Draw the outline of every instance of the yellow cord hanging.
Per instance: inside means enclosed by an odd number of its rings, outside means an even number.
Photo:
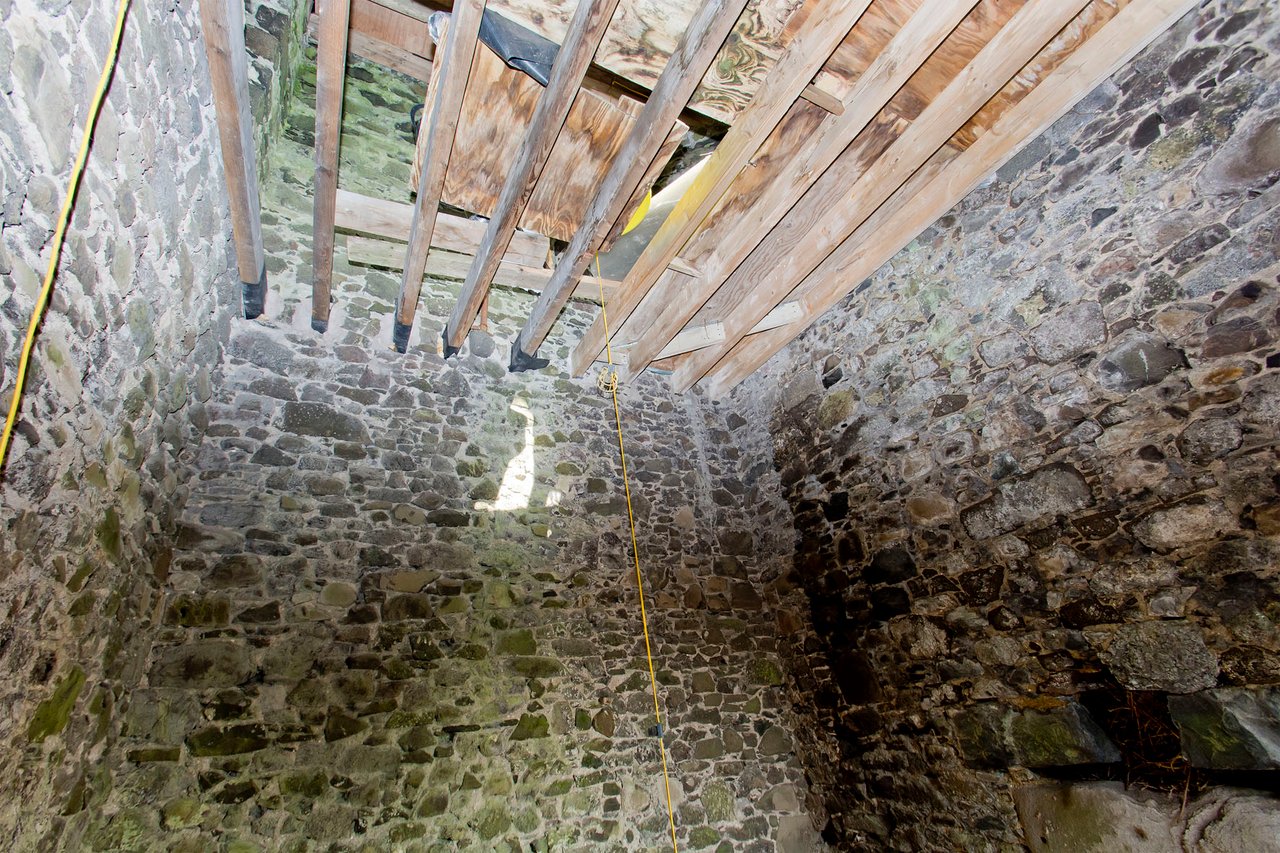
[[[120,0],[114,30],[97,87],[90,105],[80,146],[72,170],[64,200],[53,237],[48,267],[29,322],[24,343],[18,362],[14,388],[8,412],[0,438],[0,471],[2,471],[18,416],[37,331],[50,297],[67,228],[92,141],[94,128],[116,63],[127,11],[130,0]]]
[[[601,376],[599,384],[602,390],[608,390],[612,397],[620,455],[622,477],[626,503],[644,639],[655,713],[656,730],[660,751],[671,838],[674,852],[678,853],[678,847],[664,739],[665,731],[663,727],[650,640],[647,623],[647,618],[633,507],[629,483],[618,394],[617,374],[612,370],[613,365],[602,277],[600,272],[599,255],[596,254],[596,276],[600,286],[601,313],[604,331],[606,359],[609,366]]]

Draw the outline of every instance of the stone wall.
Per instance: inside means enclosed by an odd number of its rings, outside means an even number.
[[[238,295],[228,271],[229,227],[205,60],[196,14],[189,5],[163,7],[135,2],[66,243],[51,305],[42,326],[23,410],[0,490],[0,697],[0,761],[7,767],[0,797],[0,834],[9,849],[79,849],[78,834],[113,784],[115,768],[100,761],[118,732],[120,707],[142,672],[158,585],[169,564],[168,537],[185,493],[185,471],[207,422],[206,408]],[[115,3],[44,3],[0,2],[0,195],[4,203],[0,221],[0,382],[7,410],[20,345],[46,265],[50,237],[114,17]]]
[[[1274,770],[1275,684],[1280,681],[1280,482],[1276,478],[1280,394],[1278,222],[1280,13],[1274,3],[1206,2],[975,191],[737,391],[727,405],[740,415],[737,444],[756,449],[750,424],[770,421],[776,469],[757,479],[768,600],[776,612],[814,811],[832,842],[853,849],[974,849],[1023,843],[1010,789],[1029,767],[1060,774],[1081,764],[1123,780],[1143,758],[1098,702],[1141,698],[1173,735],[1173,767],[1202,782],[1228,770]]]
[[[266,322],[235,322],[223,382],[208,405],[209,427],[184,486],[190,490],[158,611],[161,626],[141,684],[122,702],[123,740],[103,759],[121,778],[85,836],[90,850],[527,850],[662,849],[669,839],[665,797],[618,467],[612,408],[591,377],[573,381],[557,370],[509,375],[507,350],[534,297],[495,289],[488,314],[492,335],[476,332],[460,357],[446,364],[433,349],[459,283],[427,281],[411,353],[389,351],[389,330],[398,274],[349,264],[339,238],[331,331],[321,338],[309,330],[311,72],[304,68],[263,192],[273,287]],[[624,388],[623,409],[678,834],[681,849],[801,851],[820,844],[803,809],[804,785],[788,728],[773,626],[754,587],[753,520],[726,425],[712,409],[672,395],[657,377]],[[403,200],[412,136],[388,132],[419,92],[405,81],[358,62],[350,74],[341,184],[386,198]],[[592,314],[573,307],[545,346],[561,363]]]

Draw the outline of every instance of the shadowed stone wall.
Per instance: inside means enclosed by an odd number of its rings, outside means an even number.
[[[185,471],[207,422],[206,408],[238,294],[227,271],[229,226],[203,48],[194,9],[138,3],[131,8],[120,56],[63,252],[50,310],[43,321],[23,412],[0,491],[0,611],[0,760],[6,768],[0,802],[0,835],[7,849],[81,849],[80,832],[113,785],[116,768],[100,762],[119,729],[119,711],[144,662],[157,583],[169,563],[168,538],[184,496]],[[114,3],[39,3],[19,1],[0,3],[0,172],[0,294],[0,382],[7,410],[20,345],[47,262],[49,240],[114,17]]]
[[[229,268],[229,220],[204,50],[195,6],[134,3],[63,252],[50,308],[41,327],[20,424],[0,488],[0,703],[0,758],[7,769],[0,794],[0,835],[8,849],[84,849],[88,817],[107,800],[119,768],[102,758],[112,750],[131,689],[140,680],[153,630],[158,587],[168,572],[177,513],[187,495],[186,478],[208,420],[207,408],[239,295]],[[115,2],[40,3],[4,0],[0,7],[0,250],[0,404],[8,408],[20,346],[47,261],[51,234],[114,19]],[[262,116],[262,140],[282,90],[272,71],[289,54],[287,13],[250,9],[250,49],[271,50],[253,61],[255,113]]]
[[[814,809],[831,842],[856,849],[971,849],[1024,843],[1010,788],[1023,769],[1093,764],[1120,780],[1140,756],[1091,697],[1141,691],[1172,731],[1175,768],[1274,771],[1280,673],[1280,483],[1276,476],[1280,397],[1278,209],[1280,15],[1270,2],[1208,2],[1186,18],[879,271],[733,396],[745,456],[773,453],[777,470],[759,481],[763,561],[777,615]],[[754,446],[749,423],[770,422],[773,448]]]

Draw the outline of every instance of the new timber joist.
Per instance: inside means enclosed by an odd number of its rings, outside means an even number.
[[[616,329],[625,323],[660,276],[677,259],[677,255],[748,162],[870,4],[871,0],[812,0],[797,13],[808,17],[751,101],[699,173],[697,179],[673,209],[627,275],[619,296],[607,301],[606,312]],[[573,373],[582,374],[604,349],[604,318],[598,317],[575,349],[572,360]]]
[[[1036,137],[1196,4],[1196,0],[1132,0],[1068,55],[1029,92],[1006,109],[965,151],[942,148],[795,287],[787,299],[803,299],[806,314],[794,323],[759,334],[743,337],[720,357],[704,380],[711,397],[722,397],[843,298],[932,223],[997,170],[1024,145]]]
[[[593,57],[613,16],[618,0],[580,0],[566,37],[556,56],[547,86],[542,93],[516,159],[507,174],[497,205],[464,283],[457,303],[443,331],[445,358],[457,352],[469,331],[541,175]]]
[[[229,197],[237,271],[242,284],[242,301],[245,318],[252,319],[260,316],[264,310],[267,280],[261,230],[260,207],[248,87],[247,66],[248,59],[244,39],[244,9],[240,0],[206,0],[200,4],[201,22],[209,66],[222,155]]]
[[[1030,0],[991,39],[957,77],[945,88],[886,150],[869,165],[845,157],[835,163],[724,283],[730,294],[744,294],[733,314],[726,318],[726,341],[686,356],[672,380],[675,388],[686,391],[860,224],[958,131],[998,90],[1086,6],[1090,0]]]
[[[536,353],[611,226],[631,198],[643,176],[746,5],[746,0],[707,0],[696,13],[659,78],[634,127],[603,180],[567,250],[563,253],[545,290],[538,296],[529,318],[512,345],[511,370],[521,370],[545,366],[547,362],[536,357]]]
[[[477,42],[485,0],[457,0],[442,50],[437,52],[436,78],[431,88],[434,100],[431,104],[418,189],[393,328],[393,344],[399,352],[406,352],[414,319],[448,165],[452,150],[455,130]]]
[[[805,40],[797,36],[802,49],[788,51],[748,111],[770,120],[742,135],[740,147],[719,160],[720,148],[707,168],[720,167],[714,178],[721,192],[697,198],[697,184],[683,199],[627,277],[616,304],[607,303],[608,317],[626,339],[637,341],[629,354],[628,371],[634,373],[652,362],[808,188],[831,165],[968,13],[978,0],[959,0],[940,10],[934,7],[916,13],[861,75],[838,111],[820,117],[817,127],[812,127],[814,111],[794,107],[786,66],[815,75],[866,7],[850,20],[832,21],[825,34],[838,36],[833,44],[822,42],[823,53],[811,41],[825,32],[821,29]],[[573,353],[573,372],[583,372],[603,345],[602,323],[599,317]],[[662,275],[681,248],[699,270],[692,282]],[[766,155],[759,167],[744,173],[744,168],[771,134],[780,144],[792,146],[791,156]],[[703,223],[727,185],[728,194],[714,220]],[[826,16],[815,14],[809,21],[821,24]],[[736,126],[725,139],[726,144],[740,127]],[[683,207],[689,213],[678,219]]]

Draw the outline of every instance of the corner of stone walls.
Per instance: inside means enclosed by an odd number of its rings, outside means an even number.
[[[1278,756],[1263,743],[1280,731],[1274,685],[1280,682],[1277,453],[1280,281],[1275,221],[1280,198],[1275,120],[1280,21],[1270,3],[1211,1],[1189,15],[904,250],[721,405],[742,415],[735,441],[753,441],[754,423],[768,424],[778,485],[796,534],[763,595],[776,615],[813,813],[831,843],[863,850],[1032,845],[1033,849],[1105,849],[1119,837],[1104,831],[1083,847],[1040,842],[1019,812],[1027,802],[1091,828],[1114,818],[1119,833],[1146,804],[1105,787],[1079,789],[1094,811],[1062,812],[1059,779],[1092,765],[1123,775],[1151,758],[1133,746],[1108,701],[1145,700],[1192,786],[1211,785],[1198,815],[1254,814],[1262,801],[1223,806],[1211,792],[1274,766]],[[1273,817],[1180,829],[1175,805],[1154,810],[1150,825],[1188,845],[1200,830],[1250,846]],[[785,531],[767,502],[761,518]]]

